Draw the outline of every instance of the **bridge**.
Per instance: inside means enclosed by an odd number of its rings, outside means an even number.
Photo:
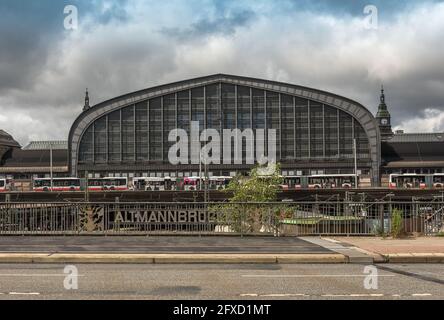
[[[117,198],[121,202],[205,202],[205,193],[202,191],[108,191],[104,192],[20,192],[0,193],[0,202],[77,202],[82,201],[115,202]],[[432,189],[427,190],[413,189],[405,189],[395,190],[384,188],[370,188],[366,189],[305,189],[294,191],[283,191],[278,194],[278,201],[315,201],[319,200],[328,201],[332,199],[363,201],[378,201],[390,199],[394,201],[432,200],[440,198],[444,200],[444,190]],[[230,198],[230,194],[226,192],[212,190],[207,193],[208,197],[208,201],[214,202],[225,201]]]

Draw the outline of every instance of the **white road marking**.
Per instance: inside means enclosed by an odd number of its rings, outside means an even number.
[[[384,297],[384,294],[335,294],[325,294],[327,295],[322,295],[322,297]]]
[[[271,298],[276,297],[274,298],[293,297],[317,297],[340,298],[347,298],[352,297],[356,298],[359,297],[364,298],[368,298],[385,297],[391,295],[381,294],[325,294],[321,295],[297,294],[282,294],[278,293],[272,294],[258,294],[251,293],[247,294],[241,294],[240,297],[266,297]],[[394,294],[390,296],[394,297],[428,297],[433,295],[429,293],[424,293],[422,294],[408,294],[404,295]]]
[[[350,294],[351,297],[379,297],[384,296],[384,294]]]
[[[9,292],[9,295],[40,295],[40,293],[36,292],[20,293],[22,292]]]
[[[0,274],[0,277],[65,277],[68,275],[66,274]],[[85,276],[83,275],[77,275],[80,277]]]
[[[361,278],[369,276],[367,275],[362,274],[364,275],[242,275],[242,277],[249,278],[332,278],[336,277],[341,278],[339,277],[350,278]],[[396,277],[396,275],[375,275],[375,277]]]
[[[303,294],[264,294],[266,295],[261,295],[261,297],[309,297],[309,295]]]

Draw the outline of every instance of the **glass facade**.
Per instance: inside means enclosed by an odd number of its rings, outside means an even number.
[[[100,118],[90,125],[84,133],[80,142],[78,164],[83,165],[123,165],[127,166],[143,164],[158,164],[169,165],[168,154],[170,147],[176,142],[168,142],[168,136],[171,130],[180,128],[190,132],[190,121],[198,121],[201,129],[236,129],[275,129],[277,138],[276,153],[279,162],[291,164],[300,162],[353,160],[353,139],[357,139],[357,152],[359,161],[370,161],[369,140],[362,126],[349,114],[334,107],[313,100],[262,89],[219,82],[210,85],[200,86],[136,103],[112,112]]]

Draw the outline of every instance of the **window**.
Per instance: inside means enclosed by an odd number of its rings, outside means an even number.
[[[178,96],[178,127],[185,130],[189,133],[190,127],[190,96],[189,91],[182,91],[177,94]]]
[[[163,154],[164,154],[163,158],[167,160],[170,147],[176,142],[168,142],[169,133],[173,130],[177,128],[176,123],[176,94],[171,94],[173,95],[168,95],[163,97],[163,143],[164,147]]]
[[[107,136],[107,117],[103,117],[94,123],[94,163],[106,163],[107,157],[107,140],[106,142]]]
[[[135,125],[136,127],[136,161],[148,161],[149,149],[148,132],[149,128],[148,121],[148,102],[144,101],[135,105],[136,121]]]
[[[122,161],[127,162],[135,161],[135,123],[134,106],[130,106],[132,107],[127,107],[122,110]]]
[[[340,156],[341,158],[345,158],[352,159],[353,157],[353,120],[351,116],[344,112],[340,112],[339,129]]]
[[[294,159],[295,148],[295,118],[294,97],[286,95],[281,95],[281,114],[282,136],[281,134],[282,151],[281,160],[289,159]]]
[[[266,91],[266,117],[267,131],[266,135],[265,140],[268,141],[268,129],[275,129],[276,133],[276,156],[278,160],[280,157],[280,118],[280,97],[278,93]],[[268,142],[266,144],[268,147]]]
[[[108,115],[108,156],[109,162],[120,162],[121,158],[121,142],[120,138],[121,134],[121,130],[120,125],[121,127],[120,116],[120,111],[116,111]]]
[[[338,123],[339,113],[338,109],[328,106],[324,106],[325,124],[325,156],[328,158],[339,158],[339,148]]]
[[[84,134],[81,141],[79,149],[79,162],[81,163],[85,163],[92,162],[93,160],[93,143],[94,127],[95,126],[91,125]]]
[[[323,124],[324,126],[323,119],[323,105],[315,102],[311,102],[310,105],[310,158],[324,158],[324,139]]]
[[[151,100],[150,99],[149,108],[149,141],[150,139],[149,148],[150,161],[160,161],[163,159],[162,140],[162,112],[161,105],[162,103],[161,98],[156,98]]]
[[[296,136],[295,140],[296,150],[296,159],[307,159],[309,155],[309,129],[308,106],[308,100],[304,99],[296,98],[295,118],[296,126],[296,133],[295,131]]]

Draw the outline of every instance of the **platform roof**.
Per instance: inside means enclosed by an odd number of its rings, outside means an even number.
[[[68,142],[66,141],[31,141],[28,145],[23,148],[23,150],[50,150],[52,146],[53,151],[54,150],[68,150]]]
[[[13,147],[21,148],[19,147],[21,147],[19,143],[13,139],[13,137],[9,134],[3,130],[0,129],[0,146]]]
[[[4,155],[1,161],[0,167],[7,168],[34,168],[49,167],[50,163],[50,152],[46,150],[32,150],[12,149]],[[53,150],[53,167],[63,167],[68,165],[68,154],[66,150]]]

